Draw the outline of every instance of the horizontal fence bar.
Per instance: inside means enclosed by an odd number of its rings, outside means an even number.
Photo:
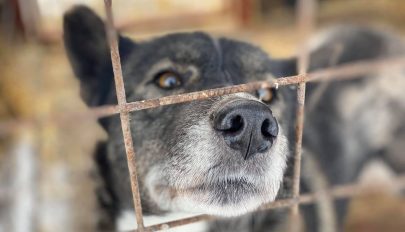
[[[294,204],[309,204],[314,203],[318,201],[320,195],[328,195],[328,196],[336,199],[364,195],[372,191],[376,187],[381,186],[377,184],[369,185],[362,185],[358,183],[352,183],[354,184],[342,185],[333,187],[329,190],[327,189],[321,193],[303,194],[298,197],[298,199],[291,198],[285,199],[280,199],[270,203],[263,205],[257,210],[265,210],[289,207]],[[197,216],[191,217],[172,221],[148,226],[144,229],[154,231],[171,228],[183,225],[197,222],[205,220],[209,220],[216,219],[216,217],[207,215],[199,215]],[[0,189],[0,200],[4,201],[8,201],[18,189],[11,188],[7,189]],[[398,190],[405,190],[405,174],[401,174],[393,178],[392,183],[395,184]]]
[[[90,109],[77,112],[54,114],[47,117],[45,121],[50,121],[60,123],[76,122],[80,120],[100,118],[106,117],[117,114],[121,112],[130,112],[159,107],[162,106],[187,102],[196,100],[200,100],[223,95],[241,92],[250,92],[262,88],[266,88],[297,84],[303,82],[318,82],[336,80],[343,80],[357,78],[361,75],[370,74],[386,68],[394,68],[405,67],[405,57],[396,57],[372,60],[354,62],[330,68],[320,70],[303,75],[299,75],[284,77],[280,77],[276,79],[268,81],[259,81],[243,84],[182,94],[174,95],[158,98],[126,103],[120,107],[117,105],[108,105],[90,108]],[[39,119],[18,119],[16,120],[10,120],[0,123],[0,137],[6,135],[15,128],[21,126],[30,126],[34,125],[40,121]]]
[[[280,199],[262,206],[258,209],[259,211],[282,208],[290,207],[297,204],[303,205],[316,203],[320,197],[320,195],[327,195],[335,199],[346,198],[350,197],[366,195],[368,193],[370,193],[374,186],[377,187],[381,186],[377,184],[371,185],[362,185],[358,183],[353,183],[355,184],[350,184],[337,186],[324,190],[324,192],[320,193],[303,194],[296,198]],[[220,219],[213,216],[205,215],[199,215],[197,216],[180,219],[144,227],[146,231],[155,231],[164,230],[184,225],[198,222],[208,220]],[[392,183],[397,186],[399,190],[405,190],[405,174],[395,176]],[[129,232],[139,232],[135,229]]]
[[[212,97],[220,96],[240,92],[248,92],[263,88],[268,88],[296,84],[304,82],[339,80],[355,78],[359,75],[369,74],[388,67],[392,68],[397,67],[405,66],[405,57],[396,57],[394,58],[380,59],[372,61],[368,61],[356,62],[345,65],[343,65],[333,68],[326,69],[307,74],[283,77],[268,81],[260,81],[220,88],[206,90],[182,94],[168,96],[154,99],[131,102],[126,105],[124,110],[129,111],[136,111],[168,105],[206,99]]]

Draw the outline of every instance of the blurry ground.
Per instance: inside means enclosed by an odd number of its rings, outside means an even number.
[[[382,192],[377,192],[364,197],[355,199],[352,203],[345,231],[356,232],[400,232],[404,231],[405,225],[405,201],[403,197],[392,195]]]
[[[41,162],[29,164],[38,171],[38,175],[33,179],[39,188],[38,195],[33,202],[42,212],[36,216],[40,222],[36,226],[42,231],[54,231],[56,227],[60,231],[89,231],[93,224],[92,217],[95,208],[93,191],[94,185],[91,177],[92,163],[92,150],[96,140],[106,136],[95,122],[81,120],[62,124],[39,121],[26,129],[13,130],[12,136],[0,136],[0,209],[14,203],[2,198],[1,192],[13,194],[16,190],[12,183],[5,180],[14,175],[17,170],[13,169],[15,161],[7,159],[5,154],[9,154],[11,145],[17,143],[13,138],[23,134],[29,134],[28,143],[34,146],[32,154]],[[1,47],[0,60],[0,120],[14,117],[23,118],[36,118],[51,114],[61,114],[80,111],[86,108],[79,98],[78,85],[67,61],[61,41],[46,45],[31,44],[12,47]],[[401,0],[341,0],[334,0],[321,4],[318,20],[321,28],[334,23],[354,22],[376,26],[392,30],[405,36],[405,1]],[[223,21],[224,27],[207,28],[215,35],[225,35],[257,44],[276,57],[285,57],[293,55],[300,41],[294,26],[293,12],[285,9],[275,9],[261,19],[265,23],[242,29],[227,21]],[[380,190],[365,197],[357,198],[352,203],[345,231],[368,232],[380,231],[389,232],[405,231],[405,198],[401,198],[394,194],[389,185],[385,185]],[[143,39],[163,32],[138,33],[136,27],[127,32],[132,37]],[[381,176],[376,169],[370,168],[368,181]],[[60,228],[61,224],[66,225],[66,221],[71,227]],[[0,212],[0,232],[2,216]]]
[[[3,152],[0,153],[0,188],[9,198],[2,199],[0,194],[0,210],[3,206],[12,209],[2,219],[0,215],[0,231],[15,231],[19,228],[1,228],[2,220],[10,220],[14,217],[25,218],[27,211],[30,212],[30,207],[36,208],[35,219],[40,221],[34,225],[41,231],[90,231],[93,225],[94,201],[94,184],[91,178],[93,148],[96,141],[104,136],[103,132],[93,120],[75,120],[59,123],[46,120],[40,120],[23,127],[12,130],[11,138],[0,135],[0,138],[6,139],[10,142],[2,145]],[[8,59],[1,59],[2,64],[0,84],[1,99],[6,102],[7,114],[23,119],[36,118],[46,118],[50,115],[63,115],[82,111],[87,108],[80,100],[78,93],[78,84],[75,80],[60,43],[54,46],[22,45],[8,49],[3,49],[8,55]],[[20,206],[19,193],[36,194],[24,201],[24,205]],[[21,169],[33,169],[33,171],[24,176]],[[21,151],[18,147],[30,147]],[[35,156],[34,160],[28,159]],[[32,185],[31,189],[26,187]]]
[[[402,191],[402,198],[401,193],[391,181],[394,174],[380,161],[373,161],[365,167],[362,174],[359,178],[359,181],[365,186],[369,186],[369,194],[359,197],[354,198],[350,206],[350,210],[347,218],[345,231],[354,232],[400,232],[405,230],[405,199],[403,196],[405,191]]]

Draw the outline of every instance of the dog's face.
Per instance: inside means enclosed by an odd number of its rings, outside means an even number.
[[[292,110],[287,108],[288,89],[263,89],[256,92],[234,94],[186,103],[145,110],[131,114],[131,126],[136,154],[143,204],[147,211],[166,210],[181,210],[227,216],[237,215],[253,210],[262,204],[274,200],[280,187],[287,161],[288,149],[286,136]],[[248,44],[223,38],[219,39],[213,38],[203,33],[180,33],[157,38],[147,42],[133,42],[125,38],[120,37],[120,48],[126,92],[128,102],[200,90],[226,86],[260,80],[269,80],[280,73],[278,65],[259,49]],[[103,24],[100,19],[87,9],[81,7],[73,10],[65,16],[65,44],[76,75],[81,81],[82,97],[89,106],[116,103],[111,65]],[[107,157],[111,170],[110,183],[120,209],[130,208],[132,199],[121,128],[118,116],[105,119],[101,122],[108,134],[107,149]]]

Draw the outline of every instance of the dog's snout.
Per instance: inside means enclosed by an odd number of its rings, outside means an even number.
[[[258,101],[242,99],[238,99],[227,103],[213,114],[212,120],[214,129],[221,133],[226,143],[232,148],[241,152],[242,155],[245,160],[251,158],[256,154],[266,152],[272,145],[274,140],[278,134],[278,127],[277,122],[268,106]]]

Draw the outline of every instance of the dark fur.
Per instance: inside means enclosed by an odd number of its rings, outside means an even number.
[[[267,79],[268,74],[278,77],[296,74],[296,59],[274,60],[258,48],[246,43],[224,38],[215,41],[204,32],[171,34],[145,42],[134,42],[120,35],[119,45],[128,102],[174,94],[226,86]],[[327,86],[320,101],[306,115],[304,142],[305,154],[316,157],[327,180],[330,185],[350,183],[355,180],[363,165],[374,155],[384,155],[385,159],[392,162],[395,152],[402,149],[396,142],[396,150],[390,146],[394,141],[376,145],[367,139],[371,129],[357,126],[360,122],[347,120],[340,112],[346,112],[337,98],[349,87],[356,86],[360,89],[375,84],[366,79],[358,79],[351,81],[337,82]],[[184,168],[186,164],[181,163],[189,157],[179,156],[180,142],[187,141],[188,130],[197,123],[205,120],[211,108],[217,103],[223,101],[222,97],[206,100],[168,106],[131,113],[131,125],[138,162],[138,169],[144,214],[161,214],[165,212],[149,195],[145,181],[149,168],[165,159],[179,159],[176,168]],[[64,37],[66,49],[76,75],[80,81],[82,99],[90,106],[116,103],[110,56],[106,41],[103,22],[86,7],[76,7],[64,16]],[[98,192],[100,203],[103,209],[107,209],[103,229],[112,229],[116,215],[123,209],[132,209],[132,198],[120,123],[118,116],[100,120],[109,137],[107,141],[97,148],[96,159],[104,185]],[[310,70],[366,59],[371,59],[402,54],[405,48],[398,39],[370,29],[340,27],[333,36],[325,41],[312,52]],[[211,231],[267,231],[278,226],[285,218],[282,210],[249,214],[239,218],[213,222]],[[283,87],[278,90],[276,102],[269,105],[275,114],[289,141],[293,141],[295,105],[295,90],[290,87]],[[170,91],[158,89],[151,81],[156,64],[168,59],[187,80],[185,85],[180,89]],[[235,157],[228,157],[226,154],[217,161],[226,169],[233,170],[223,164],[227,162],[244,165],[246,169],[256,172],[267,157],[258,156],[255,160],[243,163]],[[308,231],[317,231],[318,225],[315,206],[302,207]],[[286,172],[283,186],[279,191],[278,198],[288,197],[292,163],[290,159]],[[396,107],[396,118],[405,118],[403,99],[389,99],[391,111]],[[339,224],[341,225],[347,206],[347,201],[340,201],[336,206]],[[404,130],[387,128],[381,135],[397,133],[396,138],[404,138]],[[319,84],[308,84],[307,99],[319,88]],[[308,180],[302,180],[302,192],[313,190]],[[373,105],[367,104],[358,116],[361,121]],[[376,93],[376,97],[387,98],[387,93]],[[403,167],[397,164],[396,171],[402,171]],[[345,132],[346,128],[351,128],[350,135]],[[222,171],[218,170],[214,173],[220,175]],[[190,64],[198,70],[190,69]],[[336,51],[336,45],[342,48]]]

